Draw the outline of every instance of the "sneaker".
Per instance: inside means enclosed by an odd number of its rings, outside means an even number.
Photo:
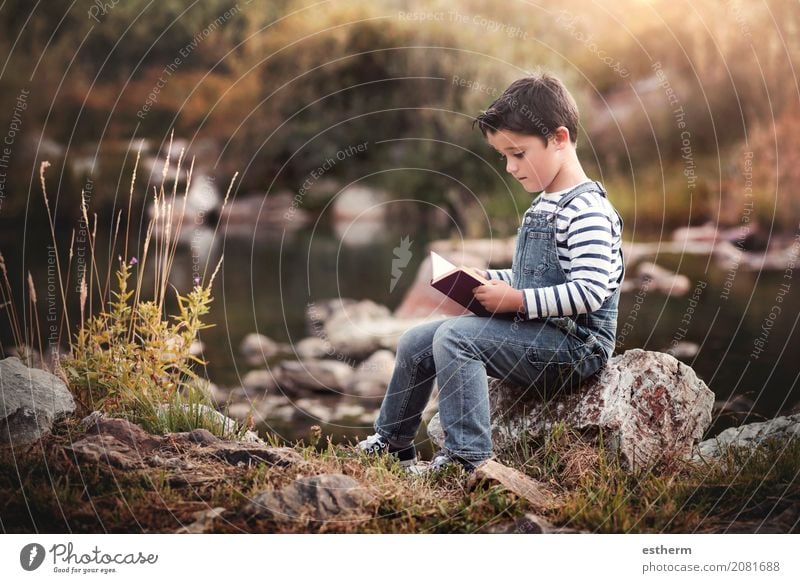
[[[377,433],[370,436],[357,444],[357,449],[368,454],[379,455],[394,455],[399,461],[401,466],[407,469],[414,467],[417,462],[416,450],[413,443],[401,448],[397,448],[393,446],[384,438]]]
[[[475,463],[455,455],[449,453],[444,450],[440,450],[435,453],[427,469],[427,472],[436,472],[443,471],[452,467],[461,467],[468,473],[472,473],[476,468]]]

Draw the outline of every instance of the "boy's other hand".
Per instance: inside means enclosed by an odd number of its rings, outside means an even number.
[[[524,299],[523,292],[510,286],[507,282],[499,280],[490,280],[487,284],[475,287],[472,291],[476,299],[489,311],[494,313],[517,312],[524,311]]]

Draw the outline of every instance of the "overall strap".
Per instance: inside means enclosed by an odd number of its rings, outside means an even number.
[[[586,182],[579,185],[572,190],[563,195],[557,202],[557,210],[562,209],[578,196],[586,192],[594,191],[599,192],[601,196],[606,197],[606,192],[600,183],[596,181]]]

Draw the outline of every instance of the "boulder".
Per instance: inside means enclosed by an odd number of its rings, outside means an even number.
[[[380,397],[384,395],[391,379],[395,365],[395,354],[388,350],[379,350],[357,366],[348,390],[353,394],[366,397]]]
[[[421,322],[421,320],[395,318],[387,307],[375,303],[369,300],[364,300],[344,307],[331,315],[324,325],[324,334],[336,354],[345,356],[359,360],[367,357],[380,348],[387,348],[395,350],[401,334],[411,327]]]
[[[276,390],[279,384],[279,369],[274,370],[266,369],[256,369],[248,372],[242,380],[242,385],[245,395],[249,396],[262,395],[268,392],[272,392]]]
[[[365,358],[381,347],[382,338],[396,333],[398,337],[405,329],[403,325],[398,326],[387,307],[375,303],[369,300],[365,300],[345,306],[340,310],[333,312],[324,324],[323,331],[324,336],[330,344],[335,354],[357,359]]]
[[[345,358],[359,361],[365,359],[377,350],[384,348],[395,351],[401,334],[413,326],[429,320],[429,318],[396,318],[387,307],[368,300],[356,301],[349,299],[337,299],[320,301],[310,304],[306,311],[307,325],[316,340],[312,343],[310,338],[303,340],[303,351],[310,350],[319,353],[324,349],[323,356],[340,359]]]
[[[294,345],[294,351],[298,359],[302,360],[312,358],[324,358],[332,355],[334,351],[329,342],[322,338],[312,336],[301,340]]]
[[[350,298],[333,298],[313,301],[308,303],[306,307],[305,314],[306,327],[309,333],[316,337],[316,333],[323,328],[326,321],[330,319],[334,314],[339,312],[348,307],[354,306],[360,302]]]
[[[309,359],[301,361],[283,361],[280,365],[280,387],[288,391],[299,390],[309,390],[340,393],[345,392],[353,376],[353,367],[341,361],[330,359]]]
[[[18,357],[10,357],[0,361],[0,444],[20,445],[36,441],[51,430],[53,423],[66,417],[75,411],[75,402],[69,390],[62,380],[45,370],[26,367]]]
[[[247,363],[251,366],[256,366],[263,365],[265,361],[275,355],[279,352],[279,346],[275,341],[261,334],[255,333],[249,333],[242,341],[240,348],[240,352]]]
[[[329,400],[325,400],[316,398],[299,398],[292,404],[297,412],[311,418],[316,422],[323,423],[328,423],[333,421],[336,405]]]
[[[704,441],[698,444],[694,457],[696,461],[718,458],[727,447],[755,447],[770,439],[777,439],[786,440],[800,438],[800,414],[786,416],[782,416],[763,422],[752,423],[737,427],[728,428],[713,438]]]
[[[490,400],[494,446],[501,448],[517,441],[526,433],[536,437],[558,423],[564,423],[566,427],[591,437],[602,433],[604,443],[609,452],[617,454],[623,466],[631,470],[647,467],[666,457],[688,458],[710,424],[714,395],[690,367],[663,353],[633,349],[611,359],[603,369],[584,383],[578,391],[560,393],[544,402],[534,389],[516,386],[496,379],[490,379]],[[428,425],[429,437],[442,447],[444,436],[437,414]]]
[[[245,512],[254,517],[270,518],[279,522],[287,522],[301,521],[307,523],[318,523],[334,521],[349,521],[369,519],[373,512],[368,508],[374,499],[359,482],[348,476],[337,474],[323,474],[311,477],[299,478],[286,487],[278,490],[271,490],[260,493],[245,507]]]

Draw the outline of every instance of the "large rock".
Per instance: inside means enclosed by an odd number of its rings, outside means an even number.
[[[312,336],[302,339],[293,346],[295,355],[301,360],[311,358],[324,358],[336,353],[335,352],[328,341],[322,338]]]
[[[266,361],[275,355],[279,352],[279,345],[273,340],[261,334],[255,333],[249,333],[242,341],[240,348],[240,352],[248,364],[252,366],[264,365]]]
[[[253,516],[270,518],[277,521],[298,521],[316,523],[335,521],[341,522],[368,519],[372,514],[368,507],[375,499],[360,483],[351,477],[339,474],[324,474],[306,478],[298,478],[288,486],[279,490],[269,490],[256,495],[244,511]]]
[[[699,443],[694,458],[696,460],[718,458],[726,448],[733,447],[755,447],[770,439],[787,440],[800,437],[800,413],[776,418],[763,422],[752,423],[742,426],[729,428],[712,438]]]
[[[246,396],[251,396],[262,395],[268,392],[274,392],[279,385],[279,380],[280,368],[274,370],[268,369],[259,369],[250,371],[242,378],[242,387]]]
[[[611,359],[603,370],[584,383],[578,391],[559,394],[544,403],[532,388],[527,389],[494,379],[490,380],[490,399],[495,447],[503,447],[522,438],[526,432],[534,436],[542,434],[556,423],[563,422],[567,427],[588,435],[597,435],[602,432],[605,446],[613,453],[618,453],[624,466],[632,470],[647,466],[664,457],[689,457],[695,445],[710,425],[714,395],[690,367],[666,354],[635,349]],[[444,435],[437,414],[428,426],[429,435],[436,444],[443,445]]]
[[[416,325],[427,320],[424,319],[402,319],[394,317],[387,307],[375,303],[369,300],[353,303],[343,303],[340,308],[333,311],[325,322],[322,331],[318,331],[319,335],[329,342],[337,358],[345,357],[360,360],[367,357],[377,350],[385,348],[396,352],[399,339],[403,332]]]
[[[356,395],[367,397],[379,397],[384,395],[394,372],[395,364],[395,354],[388,350],[379,350],[357,366],[348,391]]]
[[[27,367],[15,356],[0,361],[0,444],[20,445],[35,441],[51,430],[53,423],[73,413],[75,409],[74,399],[64,383],[57,377],[47,371]]]
[[[354,372],[353,368],[346,363],[330,359],[311,359],[300,361],[283,361],[280,365],[280,387],[290,391],[297,390],[308,390],[343,393],[348,387]]]
[[[358,304],[357,300],[349,298],[333,298],[329,299],[316,300],[308,303],[305,310],[305,317],[307,332],[313,336],[318,337],[318,332],[323,329],[325,324],[334,314],[339,312],[348,307]]]

